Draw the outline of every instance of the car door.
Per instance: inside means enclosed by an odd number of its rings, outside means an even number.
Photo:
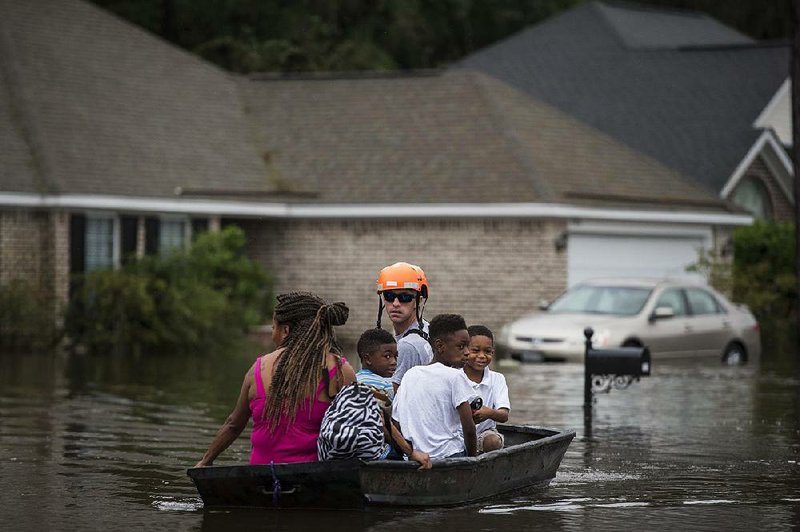
[[[719,355],[732,336],[730,320],[723,308],[712,294],[706,290],[696,287],[686,287],[685,291],[690,312],[689,324],[692,330],[690,334],[693,339],[695,351],[699,355]]]
[[[657,297],[651,310],[663,307],[671,308],[673,312],[673,317],[652,320],[648,322],[647,333],[643,338],[645,344],[649,347],[652,354],[662,356],[683,356],[692,349],[692,342],[686,335],[690,327],[688,321],[688,308],[683,289],[676,287],[665,288]]]

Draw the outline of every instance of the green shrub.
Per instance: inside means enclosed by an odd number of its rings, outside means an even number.
[[[55,321],[56,313],[53,300],[46,295],[44,291],[36,288],[25,280],[14,280],[0,287],[0,351],[37,351],[53,347],[59,340],[60,334]]]
[[[770,316],[777,318],[788,317],[792,311],[797,294],[796,285],[794,228],[792,224],[757,221],[752,226],[739,228],[734,232],[733,296],[739,301],[746,303],[757,316],[762,317]]]
[[[722,259],[714,253],[703,252],[696,264],[692,265],[689,269],[703,274],[712,286],[732,297],[734,301],[746,304],[759,319],[770,318],[780,319],[788,317],[792,311],[797,292],[796,288],[794,228],[792,224],[771,222],[759,220],[750,226],[737,228],[733,234],[734,254],[732,263]]]
[[[263,322],[271,313],[271,280],[261,267],[244,256],[245,236],[239,228],[231,226],[220,232],[202,234],[187,250],[179,250],[162,257],[146,257],[115,271],[100,271],[87,274],[80,281],[80,288],[72,299],[66,322],[68,335],[74,342],[94,351],[146,351],[150,352],[187,351],[203,352],[219,348],[238,338],[253,325]]]

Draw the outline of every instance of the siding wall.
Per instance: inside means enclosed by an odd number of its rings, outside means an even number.
[[[463,314],[469,324],[482,323],[494,328],[535,308],[540,299],[551,299],[566,288],[566,252],[556,252],[553,241],[566,229],[563,221],[519,220],[425,220],[403,221],[371,220],[294,220],[290,222],[270,221],[239,221],[248,235],[250,253],[274,275],[278,293],[294,290],[309,290],[329,299],[345,301],[351,309],[350,318],[339,334],[343,340],[353,341],[366,329],[374,326],[377,307],[375,280],[381,268],[399,260],[419,264],[425,271],[431,287],[430,302],[424,314],[428,320],[438,313],[451,312]],[[390,328],[390,322],[384,317],[384,328]]]

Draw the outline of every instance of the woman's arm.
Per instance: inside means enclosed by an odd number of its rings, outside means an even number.
[[[233,410],[216,434],[203,457],[194,467],[203,467],[212,465],[217,456],[230,446],[239,436],[247,425],[250,416],[249,405],[249,394],[250,382],[253,378],[252,369],[245,376],[238,400]]]
[[[466,452],[468,456],[477,456],[477,443],[476,430],[471,408],[469,403],[465,401],[458,406],[457,409],[461,423],[464,439]]]

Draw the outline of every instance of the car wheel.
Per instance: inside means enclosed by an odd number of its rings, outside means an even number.
[[[643,347],[641,342],[639,340],[635,339],[627,339],[622,343],[621,347],[636,347],[640,348]]]
[[[722,362],[730,366],[737,366],[746,364],[747,360],[747,356],[745,348],[737,342],[733,342],[727,346],[723,353]]]

